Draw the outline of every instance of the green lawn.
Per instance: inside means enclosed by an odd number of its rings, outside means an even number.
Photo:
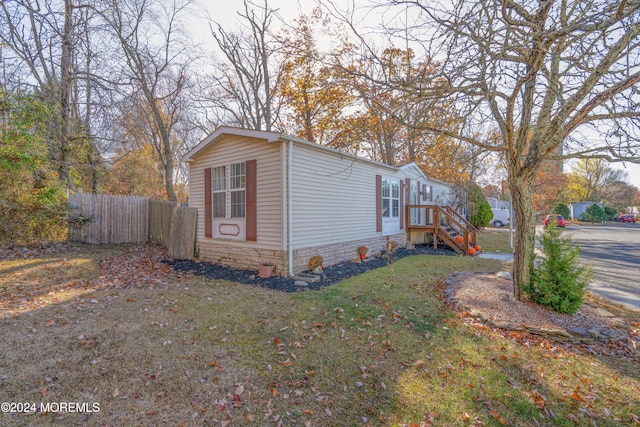
[[[158,274],[153,267],[134,275],[146,275],[144,285],[115,289],[99,269],[100,260],[108,258],[127,268],[126,256],[133,257],[137,251],[111,247],[73,255],[27,260],[0,260],[0,296],[7,302],[0,330],[0,371],[3,402],[98,402],[99,413],[0,414],[0,425],[163,425],[406,426],[469,426],[473,425],[558,426],[590,425],[625,426],[637,424],[640,411],[640,370],[638,361],[560,346],[553,342],[466,325],[439,300],[440,280],[455,271],[490,272],[505,268],[498,261],[471,257],[413,256],[319,291],[287,294],[265,289],[186,275]],[[21,292],[32,282],[38,284],[39,294],[25,293],[41,303],[19,309]],[[58,276],[72,266],[77,273]]]

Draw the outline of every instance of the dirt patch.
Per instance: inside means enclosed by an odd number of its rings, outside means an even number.
[[[152,287],[166,284],[175,278],[176,274],[171,267],[162,262],[169,255],[163,247],[152,243],[128,245],[95,246],[71,243],[60,243],[29,248],[3,249],[0,254],[4,261],[0,270],[0,316],[8,317],[38,309],[83,296],[101,289],[113,288],[122,289],[133,287]]]

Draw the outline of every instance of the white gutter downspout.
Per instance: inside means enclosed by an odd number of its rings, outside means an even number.
[[[287,171],[288,189],[287,187],[288,201],[287,217],[288,227],[288,257],[289,277],[294,277],[293,266],[293,218],[292,206],[293,202],[292,189],[292,178],[293,156],[293,141],[289,139],[288,150],[288,164]]]

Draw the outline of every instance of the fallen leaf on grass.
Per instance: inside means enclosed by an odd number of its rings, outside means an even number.
[[[546,405],[546,401],[544,397],[541,394],[534,390],[532,394],[533,403],[540,409],[544,409]]]
[[[580,396],[577,392],[573,392],[570,396],[571,398],[575,400],[583,403],[587,403],[587,401]]]
[[[232,397],[231,401],[231,405],[234,407],[240,407],[244,406],[244,404],[241,400],[240,396],[236,394],[233,394]]]
[[[490,410],[489,412],[491,416],[497,420],[500,424],[505,425],[507,424],[507,421],[497,412],[493,410]]]

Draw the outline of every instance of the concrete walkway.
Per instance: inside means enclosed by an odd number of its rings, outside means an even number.
[[[508,261],[512,262],[514,259],[514,255],[513,253],[501,252],[489,252],[491,253],[480,252],[477,256],[480,258],[495,259],[497,260]]]

